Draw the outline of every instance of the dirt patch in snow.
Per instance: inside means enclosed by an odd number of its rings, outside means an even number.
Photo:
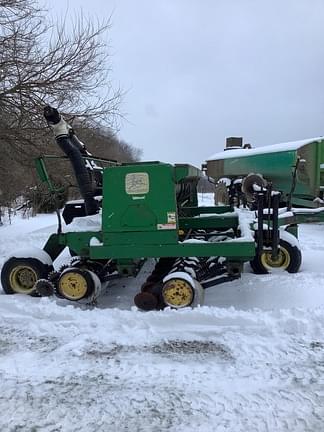
[[[37,352],[40,353],[48,353],[54,351],[60,345],[58,340],[56,337],[48,336],[38,336],[32,335],[22,329],[12,328],[4,326],[0,326],[0,355],[5,355],[12,351],[18,352],[17,350]]]
[[[212,355],[224,360],[233,360],[233,357],[230,351],[225,345],[216,343],[212,341],[205,341],[193,340],[189,341],[179,340],[171,340],[161,344],[153,345],[150,349],[152,353],[165,355],[169,357],[176,356],[185,356],[208,355]]]
[[[155,354],[163,356],[173,360],[185,358],[197,359],[203,357],[216,357],[218,360],[227,361],[235,360],[229,348],[222,344],[211,341],[189,340],[170,340],[157,344],[153,345],[135,346],[115,345],[111,347],[96,345],[85,351],[85,356],[91,358],[112,359],[128,353],[133,353],[138,354],[142,353]]]

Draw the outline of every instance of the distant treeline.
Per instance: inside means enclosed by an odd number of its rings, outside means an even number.
[[[119,139],[114,132],[120,116],[119,110],[121,95],[120,89],[113,89],[110,78],[111,60],[108,47],[110,22],[96,20],[80,15],[73,17],[69,10],[68,21],[53,22],[48,19],[50,15],[37,0],[0,0],[0,206],[12,207],[15,201],[29,196],[37,188],[43,193],[37,182],[33,163],[33,159],[41,154],[60,154],[43,117],[43,107],[49,104],[64,112],[67,121],[72,122],[77,134],[93,154],[122,161],[136,161],[140,156],[139,150]],[[71,177],[71,169],[63,164],[56,164],[53,171],[55,181],[71,186],[74,181]]]

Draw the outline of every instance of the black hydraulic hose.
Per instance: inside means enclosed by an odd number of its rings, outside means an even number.
[[[71,135],[70,133],[70,138],[74,146],[79,149],[80,152],[83,157],[87,157],[87,159],[82,160],[87,161],[88,165],[86,164],[87,168],[91,168],[92,173],[97,186],[99,186],[99,190],[102,185],[103,180],[102,176],[102,172],[98,166],[91,161],[92,154],[87,150],[85,146],[79,139],[76,134],[72,131]],[[101,195],[102,191],[100,191],[99,195]],[[94,194],[96,194],[96,190],[95,189]],[[91,178],[91,173],[90,176]]]
[[[94,192],[89,174],[86,167],[83,159],[80,152],[73,144],[70,138],[62,136],[56,138],[56,142],[69,159],[72,165],[79,188],[82,197],[83,197],[85,204],[86,215],[96,214],[98,207],[96,200],[94,198]]]
[[[69,132],[69,128],[56,109],[49,106],[44,108],[44,116],[54,131],[56,142],[69,159],[71,163],[79,188],[82,197],[83,197],[85,204],[85,210],[87,215],[95,214],[98,210],[98,204],[94,197],[94,190],[92,184],[91,179],[82,156],[82,146],[78,139],[73,140]]]
[[[91,152],[90,154],[86,149],[84,145],[78,138],[74,133],[73,131],[72,134],[71,133],[70,138],[73,144],[80,152],[83,156],[91,156]]]

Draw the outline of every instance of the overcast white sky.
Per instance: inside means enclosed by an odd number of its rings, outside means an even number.
[[[127,121],[121,125],[120,136],[128,142],[144,150],[143,159],[171,162],[187,162],[199,166],[207,157],[223,149],[226,136],[243,136],[245,141],[258,146],[324,135],[324,0],[79,0],[55,0],[55,7],[58,11],[68,8],[71,14],[82,9],[85,15],[104,17],[113,13],[110,40],[112,48],[113,80],[127,91],[122,106],[122,111],[127,113]],[[54,7],[54,2],[48,1],[50,7]]]

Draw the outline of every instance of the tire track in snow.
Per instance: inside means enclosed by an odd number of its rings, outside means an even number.
[[[103,310],[97,311],[83,311],[69,307],[62,308],[51,301],[28,299],[28,309],[21,299],[16,299],[0,304],[0,333],[4,348],[0,353],[1,409],[0,430],[47,431],[193,431],[283,431],[312,432],[323,429],[324,408],[324,343],[316,338],[324,330],[324,311],[246,312],[213,308],[203,308],[195,310],[157,312],[145,314],[134,311]]]

